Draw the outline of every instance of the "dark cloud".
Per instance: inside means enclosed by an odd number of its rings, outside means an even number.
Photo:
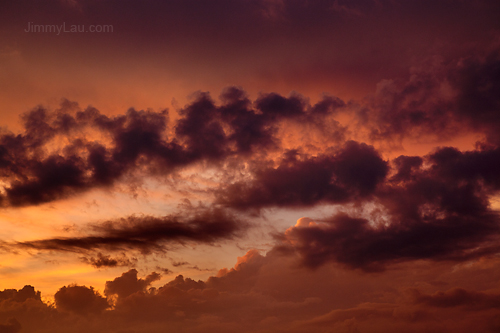
[[[371,146],[353,141],[349,141],[333,155],[321,155],[314,157],[305,157],[300,159],[296,152],[289,152],[277,168],[265,167],[254,171],[254,178],[249,182],[239,182],[228,185],[218,192],[218,202],[228,206],[240,209],[269,207],[274,206],[288,207],[299,206],[310,206],[320,203],[344,203],[368,196],[374,192],[378,184],[384,180],[388,171],[387,163],[383,160],[375,149]]]
[[[488,135],[498,144],[499,143],[497,129],[500,124],[500,118],[498,110],[500,109],[500,50],[498,47],[486,55],[478,55],[465,58],[460,61],[457,66],[456,71],[451,71],[449,75],[451,83],[458,93],[456,97],[458,113],[477,130],[486,130]]]
[[[26,301],[13,310],[0,301],[0,323],[6,323],[9,318],[16,318],[27,332],[46,332],[89,331],[102,333],[112,331],[122,332],[134,331],[163,332],[166,328],[188,332],[212,331],[223,332],[266,330],[276,332],[328,332],[333,329],[343,332],[354,331],[400,332],[410,329],[417,331],[459,332],[464,333],[476,330],[483,332],[495,332],[498,325],[498,293],[473,289],[479,285],[496,287],[499,274],[498,258],[466,265],[420,263],[407,269],[391,270],[383,274],[371,275],[325,266],[316,271],[304,270],[296,266],[295,258],[281,255],[275,250],[263,255],[254,249],[241,256],[232,268],[220,270],[217,274],[203,281],[179,275],[157,288],[150,287],[152,281],[159,277],[154,272],[141,279],[133,269],[106,283],[107,301],[91,287],[67,286],[60,289],[56,295],[56,307],[31,308]],[[470,287],[453,287],[445,292],[436,292],[425,279],[430,275],[445,285],[464,284]],[[416,285],[425,288],[425,292],[407,287]]]
[[[22,289],[18,290],[14,289],[6,289],[0,292],[0,301],[6,300],[10,300],[16,302],[23,302],[28,299],[32,299],[36,300],[41,301],[41,295],[40,291],[35,291],[33,286],[26,285]]]
[[[477,247],[490,246],[487,241],[492,233],[498,234],[498,220],[496,216],[489,215],[479,216],[474,219],[453,217],[429,219],[425,222],[411,223],[404,221],[398,221],[401,225],[382,226],[378,228],[372,226],[368,220],[360,218],[353,218],[346,215],[336,215],[325,225],[302,227],[294,227],[285,233],[285,238],[302,257],[304,265],[315,268],[329,261],[342,263],[352,268],[360,268],[366,271],[379,271],[384,269],[387,263],[424,259],[464,261],[479,256],[499,251],[498,246],[482,251]]]
[[[124,257],[112,257],[109,255],[104,255],[99,251],[95,257],[82,257],[81,259],[82,261],[95,267],[96,268],[110,267],[127,266],[132,266],[134,261]]]
[[[224,90],[220,97],[223,104],[218,108],[207,93],[199,93],[196,101],[181,111],[183,118],[179,120],[176,126],[177,137],[184,140],[187,146],[187,153],[192,158],[220,158],[228,154],[256,152],[276,147],[279,143],[279,139],[275,135],[280,121],[287,119],[310,123],[328,115],[334,114],[337,109],[344,106],[344,102],[334,97],[326,96],[312,107],[303,96],[296,93],[287,98],[275,93],[263,94],[254,102],[254,109],[244,90],[236,87],[229,87]],[[338,126],[329,130],[344,132],[344,128]],[[224,132],[224,127],[229,128],[229,133]]]
[[[17,135],[9,133],[0,136],[1,174],[9,185],[5,187],[4,205],[22,206],[43,203],[62,198],[95,187],[110,185],[127,171],[136,167],[139,157],[150,159],[169,150],[161,138],[166,128],[166,112],[152,113],[154,112],[129,110],[126,115],[109,118],[92,108],[77,112],[75,116],[62,111],[51,113],[40,107],[24,115],[25,125],[25,132]],[[103,135],[111,136],[113,147],[109,148],[87,137],[84,132],[93,127],[101,131]],[[47,144],[58,137],[66,139],[70,142],[54,152],[48,151]],[[68,131],[68,127],[79,130],[74,133]]]
[[[276,147],[279,143],[275,136],[277,127],[271,126],[272,122],[264,116],[251,108],[251,102],[243,90],[235,87],[231,87],[224,90],[220,97],[223,104],[220,110],[221,115],[225,120],[233,128],[233,132],[229,136],[231,141],[235,143],[238,150],[244,153],[249,153],[256,150]]]
[[[145,292],[146,290],[151,284],[153,282],[161,279],[161,275],[155,272],[151,273],[143,279],[138,277],[138,272],[136,269],[132,269],[127,272],[123,273],[121,276],[116,278],[112,281],[107,281],[106,283],[104,292],[106,296],[116,295],[119,299],[124,298],[134,293],[139,292]]]
[[[44,321],[50,321],[55,312],[54,308],[42,301],[41,292],[36,290],[32,285],[27,285],[20,289],[6,289],[0,292],[0,332],[8,333],[27,332],[36,331]]]
[[[226,135],[218,118],[219,114],[218,110],[208,94],[200,93],[197,99],[191,105],[180,111],[183,118],[179,120],[176,126],[176,135],[185,141],[187,148],[187,153],[191,158],[196,159],[203,157],[213,158],[217,159],[227,154],[227,140]]]
[[[17,247],[40,250],[69,251],[79,252],[98,249],[116,250],[129,249],[138,249],[145,253],[165,250],[165,244],[172,243],[182,244],[186,242],[205,243],[212,243],[218,240],[234,238],[237,233],[246,227],[245,223],[218,209],[211,209],[189,217],[173,216],[158,217],[146,216],[132,216],[118,220],[92,225],[93,235],[78,237],[55,238],[20,242],[10,245]],[[105,256],[100,258],[102,263],[112,261],[112,259]],[[99,264],[99,256],[95,262]]]
[[[43,161],[33,163],[33,180],[17,181],[11,182],[10,187],[6,189],[6,196],[12,206],[20,206],[27,203],[36,204],[51,201],[69,195],[73,191],[78,191],[88,186],[84,183],[83,160],[76,156],[70,156],[66,158],[59,156],[52,156]]]
[[[192,269],[202,272],[205,271],[205,272],[208,271],[215,271],[215,269],[203,268],[201,268],[196,265],[195,266],[191,266],[187,268]]]
[[[415,172],[418,172],[423,162],[423,158],[416,156],[407,156],[401,155],[392,161],[397,171],[395,175],[391,177],[391,181],[396,182],[404,181],[408,181],[414,179]]]
[[[165,267],[156,266],[156,270],[161,271],[163,274],[168,275],[175,273],[170,269]]]
[[[8,320],[8,323],[4,324],[0,324],[0,333],[15,333],[20,332],[22,327],[20,323],[14,318],[12,318]]]
[[[382,140],[430,135],[446,138],[460,136],[467,132],[475,132],[484,133],[491,142],[498,143],[497,129],[500,123],[498,112],[500,105],[500,53],[497,44],[479,50],[475,50],[453,57],[432,57],[420,65],[412,68],[410,77],[406,80],[384,80],[380,82],[376,93],[358,114],[359,121],[371,129],[371,138]]]
[[[480,181],[489,190],[500,190],[500,176],[496,170],[496,166],[500,161],[500,148],[489,148],[471,151],[461,152],[457,148],[447,147],[438,150],[434,153],[430,155],[430,161],[433,162],[433,171],[437,177],[441,177],[451,184],[454,181],[465,181],[474,183]]]
[[[469,291],[462,288],[455,288],[444,292],[440,291],[430,295],[428,294],[423,294],[418,290],[414,289],[410,291],[413,301],[417,304],[423,304],[434,307],[446,308],[455,307],[463,307],[470,310],[482,310],[487,309],[500,308],[500,295],[483,292],[473,291]]]
[[[304,264],[310,267],[316,267],[330,261],[339,262],[351,267],[366,270],[383,270],[387,263],[424,259],[465,261],[485,255],[498,253],[500,249],[496,243],[500,235],[500,221],[498,213],[490,208],[489,198],[500,190],[497,173],[493,169],[500,154],[498,149],[480,150],[461,152],[453,148],[442,148],[424,158],[401,156],[394,161],[396,171],[394,176],[374,193],[372,203],[379,206],[378,213],[372,214],[370,218],[342,213],[316,223],[292,227],[281,237],[285,242],[285,248],[293,248],[302,256]]]
[[[237,290],[244,291],[250,291],[254,286],[258,277],[259,272],[264,264],[266,263],[267,259],[254,249],[249,251],[243,256],[238,258],[236,265],[230,269],[221,269],[216,276],[209,277],[206,283],[208,287],[216,289],[220,291],[233,291]]]
[[[68,286],[64,286],[57,291],[54,296],[56,306],[58,310],[66,311],[81,315],[85,315],[93,313],[96,314],[103,311],[109,307],[107,300],[91,287],[73,285]]]
[[[5,133],[0,136],[0,176],[6,184],[2,202],[4,206],[16,206],[35,205],[67,197],[92,188],[110,186],[130,173],[139,172],[167,175],[177,169],[201,161],[221,161],[230,156],[244,155],[256,151],[263,153],[279,146],[280,140],[276,136],[279,122],[285,119],[294,119],[311,124],[334,112],[344,102],[332,97],[328,97],[311,107],[302,96],[296,95],[286,98],[276,94],[262,95],[257,101],[255,110],[242,89],[232,87],[225,90],[220,98],[224,104],[218,107],[207,93],[200,93],[193,102],[180,111],[181,117],[173,127],[175,135],[169,138],[168,115],[166,110],[157,112],[129,109],[125,115],[108,117],[92,107],[74,112],[75,107],[67,108],[68,101],[63,102],[61,109],[51,112],[39,107],[24,115],[24,132],[20,134]],[[96,130],[111,143],[97,140],[89,133]],[[67,142],[57,149],[49,149],[49,145],[63,141]],[[341,139],[344,128],[338,125],[335,129]]]
[[[306,104],[306,102],[302,96],[294,94],[287,98],[275,93],[269,93],[271,94],[266,94],[257,99],[256,104],[257,109],[261,111],[264,117],[273,119],[283,117],[298,117],[304,114],[303,110]]]
[[[189,262],[183,261],[172,261],[172,265],[175,267],[183,266],[189,264]]]
[[[194,290],[198,289],[198,290],[206,288],[206,283],[200,280],[196,281],[190,278],[186,278],[181,275],[177,275],[175,279],[162,286],[163,289],[159,289],[160,292],[164,292],[174,288],[185,291]]]
[[[322,100],[315,104],[310,110],[310,115],[314,116],[331,113],[336,113],[346,106],[345,102],[339,98],[334,96],[324,96]]]

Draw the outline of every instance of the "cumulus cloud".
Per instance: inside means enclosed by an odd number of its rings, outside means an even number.
[[[59,310],[71,312],[77,314],[86,315],[92,313],[100,313],[109,307],[107,300],[91,287],[73,285],[65,286],[59,289],[54,296],[56,306]]]
[[[372,195],[373,203],[379,206],[379,212],[369,218],[345,213],[340,213],[316,223],[300,224],[290,228],[282,235],[277,237],[283,242],[279,247],[296,250],[302,257],[305,266],[316,267],[330,261],[339,262],[351,267],[367,270],[382,270],[387,263],[423,259],[464,261],[483,256],[498,253],[500,249],[496,243],[500,235],[500,223],[498,212],[490,208],[489,199],[500,190],[498,176],[495,170],[496,160],[500,157],[498,149],[490,149],[461,152],[453,148],[442,148],[424,158],[401,156],[394,160],[394,175]],[[384,222],[375,224],[377,215]]]
[[[41,326],[45,326],[45,321],[49,321],[56,313],[54,308],[42,301],[41,292],[36,290],[33,286],[27,285],[18,290],[14,289],[5,289],[0,292],[0,332],[11,333],[15,333],[23,331],[34,331],[39,330]]]
[[[123,273],[120,277],[115,278],[113,281],[108,281],[106,282],[104,294],[107,296],[116,295],[120,298],[124,298],[134,293],[141,291],[146,291],[146,288],[151,285],[151,283],[160,279],[161,275],[155,272],[151,273],[143,279],[138,277],[138,272],[136,269],[132,269],[127,272]]]
[[[500,106],[499,91],[499,78],[500,53],[497,43],[482,50],[474,50],[457,57],[432,57],[420,65],[413,67],[407,80],[383,80],[378,85],[376,93],[358,113],[358,120],[371,130],[371,139],[388,140],[396,138],[417,137],[433,135],[442,138],[456,137],[457,133],[478,132],[486,135],[488,139],[496,144],[499,143],[496,129],[500,121],[497,110]]]
[[[28,299],[32,299],[41,301],[41,294],[39,291],[35,291],[35,287],[27,285],[22,288],[22,289],[18,290],[14,289],[6,289],[0,292],[0,301],[7,300],[18,302],[23,302]]]
[[[14,318],[10,318],[6,324],[0,324],[0,332],[3,333],[15,333],[20,332],[22,327],[20,323]]]
[[[167,326],[173,330],[182,329],[187,332],[197,332],[205,330],[254,332],[265,329],[280,332],[328,332],[333,328],[341,332],[355,329],[379,332],[398,332],[409,328],[420,331],[431,329],[446,332],[466,332],[475,327],[485,332],[494,332],[498,324],[498,293],[474,289],[479,281],[494,286],[499,278],[498,259],[492,258],[482,263],[458,266],[449,264],[419,263],[414,270],[400,269],[374,275],[350,270],[342,270],[337,266],[323,266],[314,271],[300,269],[295,263],[295,258],[272,251],[264,255],[253,249],[241,257],[232,268],[219,270],[218,274],[202,281],[180,275],[157,288],[150,288],[151,283],[160,279],[156,272],[139,279],[137,270],[129,270],[105,284],[106,299],[92,287],[71,285],[60,288],[55,297],[55,308],[50,308],[37,299],[38,309],[28,304],[32,298],[21,302],[0,301],[0,321],[12,325],[7,319],[16,317],[18,324],[32,332],[79,330],[90,330],[103,333],[112,330],[142,331],[146,322],[148,332],[163,332]],[[443,292],[438,287],[458,282],[460,286]],[[435,283],[422,282],[429,274],[435,277]],[[468,281],[468,287],[463,285],[462,281]],[[35,291],[31,286],[24,289]]]
[[[242,209],[275,206],[285,207],[302,206],[310,206],[320,203],[343,203],[353,201],[368,196],[374,192],[378,184],[384,180],[388,171],[387,164],[373,147],[353,141],[349,141],[333,155],[321,155],[314,157],[305,157],[299,160],[299,155],[293,151],[286,155],[277,168],[265,167],[254,171],[254,178],[248,182],[237,182],[226,186],[218,192],[218,202],[227,206]]]
[[[293,95],[287,98],[277,94],[262,95],[255,103],[255,109],[243,90],[233,87],[225,90],[221,96],[222,105],[217,106],[208,93],[200,93],[192,103],[180,110],[181,118],[169,128],[167,109],[159,112],[129,109],[126,114],[108,117],[92,107],[80,111],[72,102],[65,101],[60,109],[51,112],[42,107],[37,107],[23,116],[24,132],[17,134],[7,132],[0,134],[0,176],[5,184],[1,203],[5,206],[16,206],[35,205],[63,198],[97,187],[109,187],[128,173],[147,170],[151,173],[167,175],[177,169],[201,161],[220,161],[230,156],[249,153],[258,150],[262,152],[278,146],[280,141],[276,135],[278,123],[284,119],[312,122],[333,113],[335,109],[343,106],[343,102],[337,98],[327,97],[312,107],[301,95]],[[55,150],[48,148],[62,142],[62,146]],[[96,131],[102,139],[94,138]],[[339,133],[346,130],[338,126]]]

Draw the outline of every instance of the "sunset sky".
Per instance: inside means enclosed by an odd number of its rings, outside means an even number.
[[[36,332],[94,332],[101,333],[212,332],[500,332],[500,2],[496,0],[348,0],[20,0],[0,3],[0,333]]]

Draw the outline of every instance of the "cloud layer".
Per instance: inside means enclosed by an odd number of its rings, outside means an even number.
[[[344,271],[339,271],[338,267],[321,268],[315,273],[293,266],[294,259],[270,251],[265,257],[253,249],[239,259],[233,268],[220,270],[216,276],[197,281],[180,275],[156,288],[150,284],[159,280],[160,274],[153,272],[141,279],[134,268],[105,283],[104,296],[92,287],[73,285],[61,287],[55,296],[55,308],[43,303],[33,287],[27,286],[21,290],[6,290],[2,293],[0,318],[7,332],[18,332],[20,328],[34,332],[55,332],[92,330],[96,332],[119,332],[125,330],[148,332],[175,331],[182,328],[185,332],[216,331],[227,332],[237,330],[245,332],[266,331],[289,332],[304,332],[308,331],[327,332],[333,328],[341,332],[353,331],[398,332],[402,330],[436,330],[444,332],[467,332],[474,327],[485,332],[493,332],[498,328],[499,290],[477,290],[474,284],[494,285],[499,277],[498,260],[457,267],[451,273],[449,265],[437,266],[420,263],[417,271],[397,270],[375,275]],[[436,278],[429,283],[421,282],[429,274]],[[448,284],[458,282],[461,287],[445,288]]]

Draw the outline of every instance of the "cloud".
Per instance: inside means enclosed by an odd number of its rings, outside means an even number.
[[[417,304],[424,304],[429,306],[442,308],[463,307],[467,309],[476,311],[480,310],[489,309],[500,308],[500,295],[482,292],[473,291],[469,291],[462,288],[455,288],[444,292],[440,291],[431,295],[423,294],[417,289],[410,290],[413,300]]]
[[[196,213],[191,216],[180,216],[172,215],[163,217],[143,216],[134,216],[92,225],[93,234],[79,237],[67,237],[43,239],[13,243],[8,246],[28,249],[60,251],[82,252],[99,249],[115,251],[127,249],[136,249],[146,253],[153,251],[165,251],[165,244],[182,244],[186,242],[203,243],[212,243],[218,240],[234,238],[240,230],[246,227],[245,223],[219,209],[213,209]],[[112,259],[105,256],[99,257],[95,260],[89,259],[91,263],[99,264],[112,263]]]
[[[3,333],[15,333],[20,332],[22,327],[20,323],[14,318],[10,318],[12,319],[9,319],[7,324],[0,324],[0,332]]]
[[[266,258],[260,254],[256,249],[250,250],[242,257],[238,257],[237,262],[233,268],[229,269],[220,269],[216,276],[209,277],[207,281],[207,285],[222,291],[232,291],[237,290],[241,291],[245,290],[247,291],[251,290],[255,283],[261,268],[266,262]]]
[[[498,234],[497,217],[485,215],[474,218],[453,218],[429,219],[425,222],[409,223],[405,221],[395,222],[392,226],[376,228],[371,226],[368,220],[360,218],[353,218],[341,213],[333,217],[324,224],[305,227],[293,227],[287,230],[284,236],[287,245],[299,253],[303,259],[303,264],[313,268],[330,261],[342,263],[352,268],[360,268],[366,271],[379,271],[384,269],[386,264],[390,263],[423,259],[466,261],[476,257],[498,252],[499,248],[488,243],[492,234]]]
[[[112,295],[116,295],[119,299],[124,298],[134,293],[142,291],[142,292],[146,291],[146,288],[151,285],[151,283],[160,279],[161,279],[161,275],[155,272],[151,273],[143,279],[141,278],[138,279],[138,272],[136,269],[132,269],[127,272],[123,273],[120,277],[115,278],[113,281],[108,281],[106,282],[104,294],[108,297]]]
[[[170,269],[165,267],[157,266],[156,265],[156,270],[161,271],[163,274],[168,275],[175,273]]]
[[[11,333],[16,333],[22,331],[35,331],[40,329],[40,327],[45,326],[44,322],[53,319],[56,311],[55,309],[42,301],[41,292],[36,290],[32,285],[27,285],[20,289],[5,289],[0,292],[0,332]]]
[[[279,122],[286,119],[310,123],[318,122],[321,118],[334,114],[337,109],[345,105],[343,101],[335,97],[326,96],[312,107],[303,96],[293,93],[288,97],[284,97],[276,93],[263,94],[252,104],[245,91],[236,87],[228,87],[222,93],[220,97],[222,104],[219,108],[207,93],[199,93],[195,101],[180,111],[183,118],[179,120],[175,127],[177,137],[186,143],[188,155],[194,158],[204,157],[217,159],[229,154],[243,154],[270,149],[279,145],[279,139],[276,135]],[[340,126],[333,129],[342,132],[346,130]],[[226,135],[224,128],[230,129]]]
[[[314,157],[305,157],[300,160],[297,153],[292,151],[283,159],[277,168],[265,167],[254,171],[254,178],[248,182],[237,182],[226,186],[218,192],[218,202],[227,206],[240,209],[259,208],[277,206],[281,207],[312,206],[321,203],[345,203],[369,196],[374,192],[378,184],[384,180],[388,171],[387,163],[383,160],[375,149],[371,146],[353,141],[349,141],[334,154],[330,155],[321,155]]]
[[[365,274],[358,271],[344,270],[338,266],[323,266],[314,271],[301,269],[296,264],[296,257],[284,256],[275,250],[263,255],[256,250],[251,250],[239,258],[234,267],[220,270],[218,274],[202,281],[180,275],[157,288],[150,288],[151,282],[158,280],[158,274],[152,273],[140,279],[136,270],[130,270],[107,282],[105,287],[107,300],[92,287],[72,285],[63,287],[56,293],[56,307],[32,308],[28,303],[31,299],[19,304],[15,311],[0,300],[0,322],[7,322],[8,318],[16,318],[23,328],[32,332],[59,332],[84,330],[96,332],[123,331],[163,332],[166,326],[174,330],[182,329],[187,332],[213,331],[228,332],[232,331],[253,332],[260,330],[278,332],[327,332],[333,329],[340,332],[354,331],[399,332],[406,330],[452,332],[466,333],[474,327],[483,332],[495,332],[498,322],[498,293],[474,289],[478,284],[496,286],[500,272],[497,257],[465,265],[422,263],[387,271],[383,274]],[[439,285],[460,285],[445,292],[437,291],[427,276],[432,276]],[[113,301],[114,307],[108,307]]]
[[[333,310],[327,314],[323,315],[302,323],[303,326],[310,327],[328,325],[333,325],[341,323],[346,323],[346,326],[354,326],[351,320],[364,322],[371,318],[395,320],[399,319],[394,316],[394,311],[397,306],[393,304],[365,304],[354,308]]]
[[[188,267],[189,269],[193,269],[201,272],[208,271],[213,271],[216,269],[204,268],[200,268],[197,265]]]
[[[183,266],[189,264],[189,262],[183,261],[172,261],[172,266],[176,267]]]
[[[158,112],[129,109],[124,115],[108,117],[92,107],[82,110],[69,101],[64,101],[60,109],[50,112],[42,107],[37,107],[23,116],[24,132],[16,135],[7,131],[0,136],[0,176],[5,184],[1,201],[4,206],[16,206],[35,205],[60,199],[94,188],[110,186],[130,173],[146,172],[143,176],[151,174],[167,175],[180,168],[202,161],[221,161],[230,156],[246,155],[257,150],[262,153],[279,146],[280,140],[276,135],[279,122],[285,119],[293,119],[313,124],[321,118],[334,113],[335,109],[343,106],[343,102],[337,98],[327,97],[313,106],[309,105],[304,98],[296,94],[286,98],[274,93],[261,96],[257,101],[255,110],[242,89],[232,87],[226,89],[221,96],[222,106],[217,106],[208,93],[199,93],[195,100],[180,111],[181,118],[169,128],[167,109]],[[346,131],[338,125],[336,131]],[[174,135],[170,137],[170,129]]]
[[[14,289],[6,289],[0,292],[0,301],[6,300],[10,300],[16,302],[23,302],[28,299],[32,299],[36,300],[41,301],[41,295],[40,291],[35,291],[33,286],[26,285],[22,289],[18,290]]]
[[[81,259],[84,263],[88,263],[96,268],[108,267],[127,266],[132,266],[133,262],[129,259],[125,257],[116,257],[114,258],[109,255],[104,255],[100,252],[98,252],[96,257],[82,257]]]
[[[92,313],[100,313],[109,307],[107,300],[91,287],[73,285],[68,286],[64,286],[57,291],[54,296],[56,306],[58,310],[66,311],[82,315],[86,315]]]
[[[134,168],[139,157],[144,156],[147,160],[169,150],[161,138],[166,128],[166,112],[153,113],[155,112],[129,110],[126,115],[109,118],[90,107],[73,115],[64,110],[51,112],[39,107],[24,115],[24,133],[16,135],[7,132],[0,137],[0,163],[2,179],[7,183],[3,200],[3,205],[21,206],[38,204],[63,198],[96,187],[111,185],[126,172]],[[108,148],[84,133],[93,127],[106,136],[110,136],[114,147]],[[58,149],[50,151],[47,146],[67,141]]]
[[[371,129],[371,138],[381,140],[402,139],[406,137],[436,136],[440,138],[452,138],[465,132],[485,134],[490,142],[499,143],[496,129],[500,121],[497,110],[500,106],[500,90],[499,79],[500,51],[497,43],[483,48],[469,51],[454,57],[432,57],[418,66],[412,67],[408,80],[383,80],[378,84],[376,93],[357,114],[358,120],[365,126]]]
[[[498,212],[490,208],[489,199],[500,190],[500,182],[493,166],[500,156],[500,149],[490,149],[461,152],[453,148],[442,148],[424,158],[401,156],[394,160],[394,175],[373,193],[371,204],[378,208],[368,217],[358,214],[339,213],[329,218],[306,223],[298,223],[277,238],[283,242],[279,247],[296,251],[302,256],[304,266],[317,267],[327,262],[338,262],[353,268],[360,268],[367,271],[382,270],[390,263],[423,259],[440,260],[465,261],[487,255],[498,253],[500,249],[496,243],[500,235],[500,222]]]
[[[458,93],[456,97],[458,109],[458,115],[463,117],[466,121],[470,121],[474,129],[479,130],[486,130],[492,139],[497,139],[495,128],[500,124],[500,117],[497,112],[500,107],[500,50],[498,46],[488,53],[467,57],[459,61],[455,71],[450,71],[449,80]],[[494,141],[498,144],[500,141]]]

